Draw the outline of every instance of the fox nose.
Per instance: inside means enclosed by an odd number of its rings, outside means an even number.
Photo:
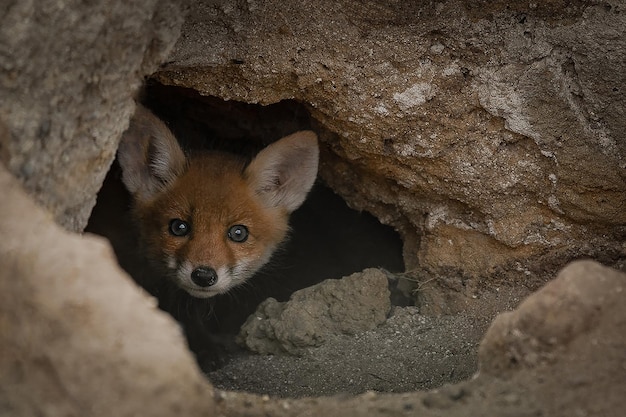
[[[201,287],[209,287],[213,285],[217,282],[218,278],[216,271],[212,267],[202,266],[193,270],[191,274],[191,278],[193,282],[197,285]]]

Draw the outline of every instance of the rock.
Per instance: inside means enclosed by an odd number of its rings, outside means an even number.
[[[338,334],[355,334],[375,328],[386,320],[390,307],[390,296],[387,277],[382,271],[375,269],[367,269],[361,273],[357,273],[338,280],[326,280],[319,284],[295,292],[288,302],[280,303],[271,298],[264,301],[242,327],[239,336],[239,341],[252,351],[264,354],[279,354],[283,353],[298,354],[307,348],[322,345],[330,336]]]
[[[152,0],[135,4],[119,0],[86,3],[46,0],[36,2],[10,0],[3,4],[0,20],[0,123],[5,125],[10,134],[0,142],[0,157],[13,174],[19,178],[38,202],[52,212],[56,220],[69,230],[81,231],[85,226],[104,178],[115,155],[119,138],[128,125],[128,120],[134,109],[133,99],[145,76],[153,72],[168,53],[179,34],[182,17],[176,5],[168,0]]]
[[[180,327],[166,314],[157,310],[156,301],[140,290],[117,265],[111,247],[101,238],[68,233],[53,223],[51,217],[29,199],[14,178],[0,164],[0,187],[3,191],[0,212],[0,275],[0,414],[8,416],[135,416],[139,415],[166,416],[179,413],[186,415],[214,415],[212,391],[186,346]]]
[[[324,142],[320,172],[323,179],[353,207],[373,213],[384,223],[393,225],[403,235],[406,268],[421,267],[436,275],[461,274],[469,283],[495,279],[504,271],[516,272],[534,289],[568,261],[583,255],[620,257],[626,212],[620,208],[626,204],[626,83],[626,15],[617,1],[600,4],[545,2],[526,4],[501,1],[475,3],[470,0],[451,0],[434,4],[421,2],[326,1],[317,7],[275,0],[235,5],[224,0],[210,3],[195,1],[167,66],[154,76],[162,83],[196,89],[200,94],[264,105],[292,98],[308,107]],[[538,261],[555,266],[550,270],[532,267]]]
[[[514,311],[501,314],[493,322],[481,344],[479,352],[480,368],[481,372],[502,376],[526,368],[534,368],[547,362],[552,362],[569,350],[571,345],[577,340],[585,344],[598,344],[604,347],[612,347],[622,354],[622,360],[626,351],[626,274],[602,266],[592,261],[578,261],[569,265],[550,283],[527,299]]]

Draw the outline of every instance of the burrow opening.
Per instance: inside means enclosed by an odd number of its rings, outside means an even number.
[[[353,210],[319,178],[304,204],[290,218],[290,237],[267,265],[246,284],[208,301],[196,299],[166,284],[154,286],[145,274],[153,273],[138,255],[138,244],[129,195],[121,181],[121,169],[115,161],[100,191],[86,231],[104,236],[110,240],[120,264],[133,278],[159,299],[160,307],[174,316],[182,324],[190,347],[203,370],[208,373],[225,366],[233,355],[242,355],[241,349],[234,344],[234,337],[243,323],[263,300],[271,296],[279,301],[286,301],[294,291],[313,285],[326,279],[337,279],[370,267],[382,268],[396,274],[403,271],[402,241],[398,233],[390,227],[382,224],[371,214]],[[316,129],[307,108],[297,102],[288,100],[268,106],[256,105],[201,96],[193,90],[151,83],[146,87],[143,103],[165,122],[186,149],[218,149],[251,155],[270,143],[297,130]]]

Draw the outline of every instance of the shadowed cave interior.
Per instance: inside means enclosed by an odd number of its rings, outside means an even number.
[[[295,291],[328,279],[337,279],[369,267],[378,267],[395,273],[403,271],[402,242],[399,236],[391,227],[383,225],[370,213],[354,211],[337,195],[319,179],[304,204],[292,214],[290,221],[291,231],[288,239],[265,267],[245,284],[223,295],[206,300],[195,299],[167,282],[160,282],[158,286],[144,285],[149,292],[157,296],[161,308],[174,316],[183,326],[191,349],[206,372],[223,366],[229,353],[240,349],[233,342],[234,336],[248,316],[253,313],[259,303],[269,297],[284,301]],[[185,149],[221,149],[250,156],[271,142],[298,130],[316,129],[306,108],[295,101],[286,101],[267,106],[255,105],[200,96],[191,90],[152,84],[144,92],[143,103],[167,123]],[[122,184],[120,166],[115,161],[100,192],[86,231],[107,237],[111,242],[121,266],[140,284],[150,268],[138,257],[133,224],[129,209],[131,205],[130,197]]]

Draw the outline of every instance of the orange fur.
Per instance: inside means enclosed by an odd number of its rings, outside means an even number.
[[[287,235],[289,214],[302,204],[317,175],[318,154],[317,139],[314,133],[308,131],[298,132],[267,146],[247,167],[244,159],[236,155],[219,152],[204,152],[181,159],[182,152],[166,126],[147,110],[139,108],[130,128],[122,139],[118,153],[123,172],[123,181],[134,198],[134,213],[138,223],[142,241],[149,257],[157,260],[164,268],[168,276],[192,296],[204,298],[223,293],[245,281],[267,262],[274,251]],[[185,235],[173,234],[171,223],[175,218],[185,223]],[[233,240],[232,226],[247,231],[247,237],[242,241]]]

